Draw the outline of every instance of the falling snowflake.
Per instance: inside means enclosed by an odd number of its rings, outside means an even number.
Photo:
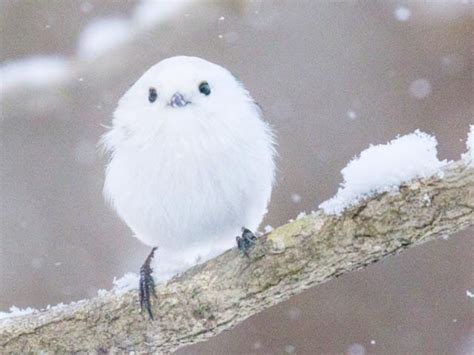
[[[348,110],[346,114],[349,119],[354,120],[357,118],[357,114],[352,110]]]
[[[411,96],[417,99],[423,99],[427,97],[431,94],[432,89],[431,85],[429,81],[425,79],[418,79],[413,81],[410,85],[409,90]]]
[[[301,197],[300,195],[296,193],[292,193],[291,195],[291,199],[293,203],[297,203],[301,202]]]
[[[403,22],[408,21],[411,15],[411,11],[406,7],[404,6],[400,6],[395,9],[394,14],[395,18],[399,21]]]

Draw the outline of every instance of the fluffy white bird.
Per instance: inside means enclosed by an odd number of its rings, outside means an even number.
[[[119,215],[142,242],[154,248],[141,270],[140,291],[141,308],[147,310],[151,318],[150,296],[155,291],[150,264],[156,246],[160,247],[159,260],[164,261],[161,267],[171,273],[190,265],[198,258],[202,261],[232,246],[235,235],[240,235],[242,226],[255,231],[264,217],[270,197],[275,173],[274,154],[274,136],[268,124],[262,120],[261,110],[240,82],[225,68],[196,57],[179,56],[166,59],[151,67],[122,97],[115,112],[111,129],[102,137],[102,144],[111,157],[106,170],[104,194]],[[248,229],[242,229],[243,235],[237,238],[240,249],[245,253],[255,237]]]

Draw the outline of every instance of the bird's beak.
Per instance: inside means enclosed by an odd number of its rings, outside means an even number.
[[[189,104],[190,102],[186,100],[182,94],[178,92],[174,93],[169,102],[169,105],[174,108],[179,107],[183,107]]]

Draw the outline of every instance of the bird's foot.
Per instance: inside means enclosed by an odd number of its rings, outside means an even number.
[[[146,311],[152,321],[154,318],[151,307],[151,298],[152,296],[156,298],[155,287],[155,283],[152,275],[152,270],[150,264],[155,252],[157,248],[155,246],[150,253],[144,263],[140,269],[139,291],[140,307],[142,312]]]
[[[248,253],[251,248],[255,243],[257,238],[253,232],[248,229],[244,227],[242,227],[242,235],[236,237],[237,246],[240,251],[246,256],[249,257]]]

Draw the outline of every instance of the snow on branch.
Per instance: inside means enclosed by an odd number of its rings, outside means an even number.
[[[474,126],[471,125],[466,144],[467,151],[459,162],[453,163],[437,160],[436,138],[419,131],[396,139],[384,145],[371,146],[350,162],[342,171],[344,180],[336,196],[320,205],[324,211],[307,216],[300,214],[297,220],[281,227],[262,237],[248,259],[233,250],[190,270],[158,288],[158,300],[155,308],[160,320],[151,322],[138,313],[136,294],[137,275],[131,273],[114,282],[114,289],[109,292],[101,290],[96,298],[66,305],[62,304],[42,310],[12,308],[10,313],[0,313],[0,344],[6,351],[93,351],[112,350],[171,351],[181,346],[200,341],[231,327],[248,317],[309,287],[331,279],[345,272],[357,269],[411,246],[441,236],[446,236],[474,224],[473,210],[474,206],[473,178]]]
[[[386,144],[371,146],[350,162],[341,172],[344,180],[336,196],[320,205],[324,212],[331,214],[339,214],[345,209],[354,205],[363,199],[382,192],[396,191],[402,183],[418,178],[428,177],[441,173],[441,167],[445,165],[447,161],[439,161],[437,157],[437,139],[418,130],[413,133],[395,139]]]
[[[298,219],[274,230],[261,238],[252,250],[249,258],[244,257],[234,248],[215,258],[192,268],[164,284],[157,286],[157,298],[154,303],[155,321],[149,321],[145,315],[140,314],[136,289],[123,292],[103,292],[99,297],[5,320],[0,323],[0,348],[5,352],[82,352],[123,351],[170,352],[180,347],[205,340],[240,323],[247,318],[308,288],[330,280],[344,273],[359,269],[412,246],[474,226],[474,168],[464,160],[447,164],[442,169],[443,176],[436,174],[432,177],[417,179],[401,185],[396,191],[379,192],[346,209],[341,215],[328,215],[321,211]]]

